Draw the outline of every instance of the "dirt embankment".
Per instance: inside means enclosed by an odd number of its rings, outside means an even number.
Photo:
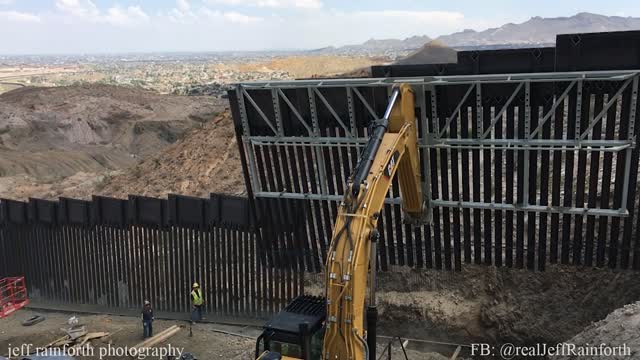
[[[106,85],[93,84],[53,88],[22,88],[0,95],[0,196],[21,199],[29,197],[55,198],[59,196],[89,195],[92,188],[101,184],[104,175],[132,166],[142,159],[154,156],[183,137],[190,130],[212,120],[216,114],[224,110],[225,102],[209,97],[188,97],[164,95],[138,89]]]
[[[611,311],[640,298],[640,279],[635,272],[560,266],[550,266],[545,272],[478,266],[465,266],[461,272],[409,270],[405,268],[397,268],[379,275],[377,299],[379,307],[381,332],[391,335],[401,335],[406,337],[461,342],[479,341],[493,343],[511,342],[515,344],[555,343],[567,340],[595,321],[602,319]],[[306,287],[313,292],[321,293],[321,278],[314,277]]]
[[[235,136],[232,120],[228,114],[224,114],[189,132],[183,139],[172,145],[165,150],[116,175],[104,179],[102,184],[95,189],[95,193],[116,197],[125,197],[129,194],[135,194],[158,197],[164,197],[171,193],[194,196],[207,197],[213,192],[232,194],[243,194],[245,189],[238,147]]]
[[[602,320],[590,325],[577,335],[565,342],[579,346],[592,347],[598,347],[602,344],[606,344],[610,349],[611,353],[605,355],[600,357],[596,356],[572,356],[560,357],[561,360],[578,359],[621,359],[638,358],[640,355],[640,301],[627,305],[614,311]]]

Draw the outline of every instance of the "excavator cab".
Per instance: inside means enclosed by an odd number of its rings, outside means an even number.
[[[324,298],[304,295],[296,298],[265,324],[263,332],[258,338],[256,343],[255,358],[261,360],[292,359],[315,360],[321,360],[324,331],[323,326],[326,314],[326,302]]]

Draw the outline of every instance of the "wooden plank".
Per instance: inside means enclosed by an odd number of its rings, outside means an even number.
[[[451,358],[449,359],[452,360],[456,360],[459,355],[461,351],[461,346],[459,345],[454,352]]]

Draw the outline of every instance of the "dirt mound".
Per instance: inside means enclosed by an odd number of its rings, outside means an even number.
[[[164,197],[170,193],[206,197],[212,192],[219,192],[231,194],[242,194],[245,190],[239,153],[231,117],[226,113],[211,121],[204,123],[201,128],[194,129],[181,140],[169,147],[164,151],[147,159],[117,175],[105,178],[103,185],[96,188],[96,193],[117,197],[125,197],[129,194],[138,194],[147,196]]]
[[[364,56],[344,56],[322,55],[309,55],[307,56],[294,56],[277,58],[267,61],[262,61],[243,64],[238,67],[238,70],[248,72],[256,71],[259,72],[272,72],[277,70],[285,72],[291,77],[296,78],[329,77],[367,67],[384,63],[389,60],[382,58],[372,58]]]
[[[516,344],[556,343],[566,340],[593,322],[603,318],[613,310],[640,298],[640,279],[635,272],[604,269],[578,268],[571,266],[549,266],[545,272],[533,272],[525,270],[466,265],[461,272],[417,270],[399,267],[392,271],[379,273],[377,295],[380,317],[380,327],[385,335],[458,342],[486,342],[494,344],[509,342]],[[321,293],[322,278],[313,278],[309,281],[306,289]]]
[[[145,157],[174,142],[191,128],[212,117],[222,107],[210,98],[169,96],[132,88],[94,84],[52,88],[22,88],[0,95],[0,176],[10,176],[24,174],[40,179],[44,176],[63,177],[72,175],[79,171],[88,172],[122,168],[134,164],[138,157]]]
[[[396,64],[401,65],[425,64],[446,63],[457,63],[457,51],[438,41],[431,41],[415,52],[404,58],[397,61]]]
[[[612,348],[625,346],[629,348],[630,356],[627,356],[623,353],[621,357],[619,352],[615,355],[603,356],[599,358],[616,359],[620,359],[637,358],[640,350],[640,335],[638,330],[640,327],[640,301],[627,305],[614,311],[604,319],[588,326],[581,332],[566,342],[578,346],[600,346],[600,344],[604,344]],[[559,359],[576,359],[579,358],[575,356],[559,357]],[[595,357],[578,357],[581,359],[600,359]]]

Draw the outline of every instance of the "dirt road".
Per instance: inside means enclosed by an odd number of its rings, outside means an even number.
[[[164,343],[158,346],[166,348],[170,345],[176,349],[192,353],[199,359],[235,359],[239,360],[251,359],[254,347],[254,340],[212,332],[222,326],[213,324],[196,324],[193,333],[193,337],[189,337],[189,329],[187,324],[183,322],[160,320],[155,320],[153,333],[157,334],[173,325],[186,325],[184,329]],[[6,356],[10,347],[20,346],[24,344],[31,344],[35,347],[40,347],[65,335],[60,329],[66,326],[67,319],[72,315],[59,313],[41,313],[47,317],[45,321],[35,325],[27,327],[21,325],[21,321],[37,313],[30,310],[22,310],[7,318],[0,320],[0,356]],[[113,334],[109,337],[92,341],[94,356],[78,357],[82,359],[95,359],[122,360],[122,357],[112,356],[100,357],[100,348],[104,353],[108,348],[129,347],[143,341],[141,319],[133,317],[98,315],[78,315],[81,324],[84,324],[89,332],[109,332]],[[237,331],[243,331],[240,327]],[[152,359],[157,357],[147,357]]]
[[[158,345],[157,349],[173,349],[192,353],[199,360],[227,359],[232,360],[254,360],[255,339],[260,333],[260,328],[233,326],[217,324],[196,324],[193,329],[193,337],[189,337],[189,324],[179,321],[155,320],[153,333],[157,334],[173,325],[182,325],[186,327],[167,341]],[[6,318],[0,320],[0,358],[8,355],[9,351],[31,343],[34,348],[41,347],[65,335],[60,328],[68,327],[67,321],[73,314],[49,312],[35,312],[31,310],[22,310]],[[77,357],[77,359],[106,360],[122,360],[131,358],[115,356],[100,356],[100,352],[114,351],[120,348],[130,347],[142,341],[142,327],[140,318],[127,316],[93,315],[77,315],[81,324],[84,324],[89,332],[111,332],[111,336],[92,341],[94,356]],[[425,353],[407,349],[408,360],[443,360],[449,358],[436,353]],[[22,326],[21,321],[39,313],[46,317],[45,321],[32,326]],[[405,360],[399,347],[395,345],[392,360]],[[379,340],[378,354],[382,353],[384,346],[388,340]],[[243,335],[247,337],[228,335],[217,331],[219,330]],[[160,359],[157,357],[149,356],[144,359]]]

